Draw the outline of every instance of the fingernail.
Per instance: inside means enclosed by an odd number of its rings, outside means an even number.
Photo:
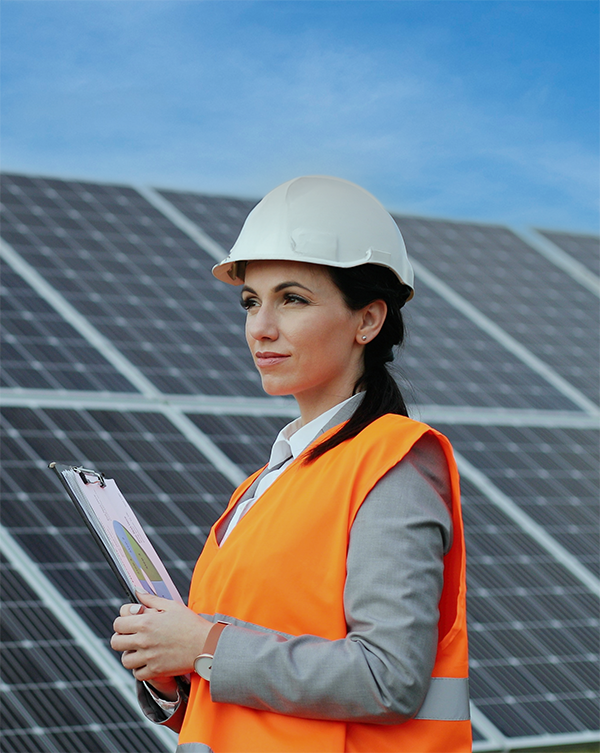
[[[139,604],[135,604],[130,606],[129,610],[132,615],[139,614],[143,609],[143,605]]]
[[[136,593],[138,593],[146,595],[151,595],[145,590],[140,588],[136,588]]]

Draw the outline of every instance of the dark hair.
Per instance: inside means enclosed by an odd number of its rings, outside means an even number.
[[[387,305],[387,315],[381,330],[375,338],[364,346],[364,370],[354,386],[353,395],[364,389],[365,394],[360,404],[350,419],[335,434],[308,451],[305,462],[309,463],[343,442],[354,437],[373,421],[383,415],[390,413],[408,416],[407,408],[397,383],[386,367],[394,358],[394,347],[402,345],[405,333],[401,309],[412,290],[402,283],[390,269],[373,263],[350,268],[325,267],[331,278],[340,291],[347,306],[352,310],[359,310],[375,300],[384,300]]]

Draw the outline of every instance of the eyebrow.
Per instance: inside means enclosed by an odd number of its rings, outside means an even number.
[[[272,292],[280,292],[285,289],[289,287],[298,287],[308,291],[312,293],[313,291],[309,288],[296,281],[284,281],[275,286]],[[243,286],[241,293],[247,292],[255,294],[257,292],[250,287],[246,285]]]

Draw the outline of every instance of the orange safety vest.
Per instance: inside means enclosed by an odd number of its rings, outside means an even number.
[[[290,635],[309,634],[336,641],[347,636],[343,599],[349,533],[359,507],[377,482],[404,457],[419,438],[429,431],[439,438],[449,466],[452,491],[453,544],[444,559],[444,584],[439,606],[438,645],[430,690],[417,716],[401,724],[381,724],[305,719],[211,700],[209,684],[193,672],[190,697],[178,743],[205,743],[216,753],[336,753],[346,752],[465,753],[471,750],[471,725],[465,712],[468,669],[465,599],[465,554],[457,469],[448,439],[426,425],[391,413],[374,421],[353,439],[342,443],[306,466],[299,456],[264,493],[236,527],[221,549],[214,534],[220,520],[212,529],[195,569],[190,590],[189,607],[198,613],[223,615]],[[261,471],[257,472],[243,483],[233,495],[224,518]],[[461,714],[451,708],[456,693],[465,695]]]

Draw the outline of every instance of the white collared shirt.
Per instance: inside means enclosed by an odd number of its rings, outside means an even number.
[[[296,419],[285,426],[279,433],[272,447],[269,462],[256,488],[254,495],[248,499],[238,503],[220,543],[222,545],[240,520],[265,491],[292,462],[314,441],[324,428],[344,406],[361,398],[362,393],[358,393],[327,410],[304,426],[301,425],[301,418]]]

